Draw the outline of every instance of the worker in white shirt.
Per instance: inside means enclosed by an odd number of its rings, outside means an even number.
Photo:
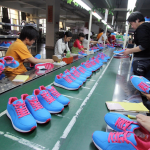
[[[99,38],[98,43],[99,43],[103,44],[105,40],[105,44],[106,43],[110,44],[107,37],[109,33],[107,30],[107,33],[103,33],[103,35]]]
[[[60,39],[56,42],[55,49],[55,55],[60,55],[64,54],[65,49],[66,51],[70,51],[69,46],[68,48],[68,43],[71,39],[72,37],[72,33],[68,31],[64,33],[64,37]]]
[[[83,47],[87,49],[88,45],[88,34],[86,34],[86,36],[84,37],[86,37],[82,42]],[[89,44],[97,44],[99,42],[97,41],[92,41],[90,36],[90,39]]]

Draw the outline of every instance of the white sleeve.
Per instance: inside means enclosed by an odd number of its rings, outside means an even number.
[[[68,44],[68,43],[67,41],[66,47],[66,51],[70,51]]]
[[[60,39],[57,41],[57,45],[59,54],[63,54],[62,47],[62,39]]]

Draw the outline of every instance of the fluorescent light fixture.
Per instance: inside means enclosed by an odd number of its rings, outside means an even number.
[[[135,9],[136,1],[138,0],[128,0],[127,10],[133,11],[134,7]],[[126,19],[129,17],[130,13],[128,12],[127,11]]]
[[[101,19],[103,18],[96,13],[97,12],[92,12],[92,13],[97,19]]]
[[[106,26],[110,29],[112,29],[110,25],[108,25]]]
[[[86,4],[82,1],[80,0],[73,0],[73,1],[78,3],[80,5],[85,9],[88,11],[92,9]]]
[[[102,21],[104,24],[108,24],[103,20]]]

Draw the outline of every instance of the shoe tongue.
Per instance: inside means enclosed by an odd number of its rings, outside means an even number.
[[[21,99],[14,101],[13,104],[23,104],[24,101]]]
[[[46,86],[46,89],[52,89],[51,85],[50,84],[47,88]]]
[[[127,140],[128,140],[134,144],[136,147],[137,145],[137,143],[135,139],[134,133],[128,133],[127,136]]]
[[[36,100],[36,96],[32,95],[30,95],[26,97],[30,100]]]

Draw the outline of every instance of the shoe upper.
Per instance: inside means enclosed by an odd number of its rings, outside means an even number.
[[[59,111],[63,110],[64,106],[51,96],[47,90],[44,90],[40,91],[39,89],[35,89],[33,92],[33,95],[36,95],[39,101],[43,106],[45,108],[52,113],[52,112],[56,113],[54,112],[61,112]]]
[[[68,88],[72,88],[77,89],[81,86],[80,85],[74,82],[66,75],[61,75],[63,76],[57,75],[56,74],[55,81],[55,82],[64,86]]]
[[[131,120],[131,119],[121,114],[117,113],[107,113],[104,118],[105,122],[112,128],[116,131],[120,132],[127,131],[134,132],[134,130],[139,128],[141,127],[137,124],[138,123]]]
[[[19,62],[15,60],[14,59],[14,58],[10,56],[7,56],[3,58],[4,62],[5,62],[5,66],[8,67],[13,68],[17,68],[19,66]]]
[[[22,96],[21,94],[21,97],[25,102],[28,109],[35,119],[40,122],[46,122],[46,121],[51,119],[51,115],[41,104],[36,96],[34,95],[23,94]]]
[[[70,100],[66,97],[59,93],[53,86],[49,86],[45,88],[45,90],[47,90],[51,96],[55,99],[60,103],[63,104],[65,106],[65,105],[68,105],[70,103]],[[40,86],[40,89],[42,89],[42,87],[44,87],[44,86]],[[44,88],[43,89],[44,89]]]
[[[90,65],[85,62],[83,62],[82,64],[81,62],[81,67],[82,67],[88,71],[92,73],[93,71],[94,70],[90,67],[92,66]]]
[[[30,113],[26,106],[25,101],[24,101],[21,99],[18,100],[16,97],[11,97],[11,99],[10,97],[7,105],[7,109],[8,113],[11,118],[12,122],[16,128],[20,129],[18,130],[26,131],[30,131],[32,128],[37,126],[36,122],[32,115]]]
[[[142,92],[149,94],[150,92],[150,85],[146,82],[150,82],[150,81],[143,77],[134,75],[130,77],[131,82],[136,89]]]

